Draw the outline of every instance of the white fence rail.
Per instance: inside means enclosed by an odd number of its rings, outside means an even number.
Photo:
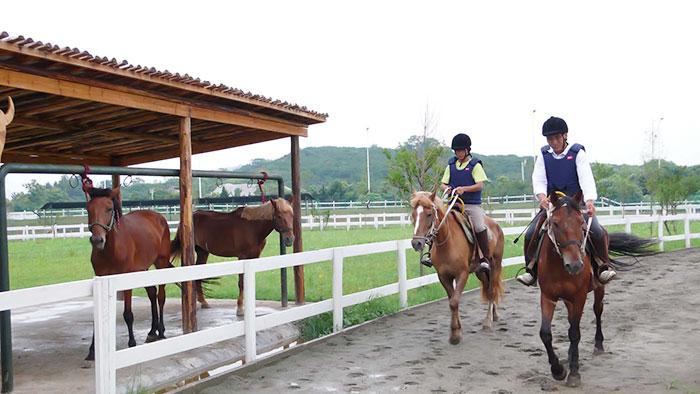
[[[333,328],[335,332],[342,330],[343,308],[388,295],[399,294],[399,306],[404,309],[408,304],[408,290],[439,282],[436,274],[411,279],[407,279],[406,260],[406,249],[410,248],[410,239],[342,247],[248,260],[207,265],[191,266],[99,277],[93,279],[5,292],[0,293],[0,310],[7,310],[56,302],[92,295],[94,307],[95,348],[96,354],[95,375],[96,393],[116,393],[116,370],[129,366],[240,336],[245,336],[245,362],[254,362],[258,356],[255,332],[327,312],[333,312]],[[245,317],[243,321],[121,350],[116,350],[116,305],[117,291],[167,283],[172,283],[237,274],[245,273],[245,286],[248,293],[245,299]],[[254,312],[255,308],[256,272],[271,270],[303,264],[314,264],[325,261],[332,261],[332,295],[330,299],[256,317]],[[351,294],[343,294],[343,268],[345,258],[387,252],[396,252],[396,258],[398,282]],[[657,223],[659,231],[662,251],[664,241],[685,240],[685,246],[689,247],[691,238],[700,238],[700,233],[690,233],[690,221],[700,220],[700,215],[682,215],[651,217],[647,216],[618,218],[600,218],[603,224],[624,224],[629,232],[633,223]],[[684,235],[663,236],[664,221],[684,221]],[[504,266],[522,263],[522,256],[504,259]],[[518,234],[525,227],[505,227],[504,234]]]

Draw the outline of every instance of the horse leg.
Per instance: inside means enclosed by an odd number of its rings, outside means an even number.
[[[595,338],[594,355],[600,354],[604,353],[604,348],[603,344],[604,338],[602,331],[602,325],[601,318],[603,311],[604,307],[603,300],[605,293],[605,286],[598,286],[594,291],[594,305],[593,307],[596,319],[596,331]]]
[[[156,296],[156,286],[149,286],[145,288],[147,292],[151,305],[152,320],[152,324],[151,329],[147,335],[146,342],[147,343],[155,341],[158,339],[157,330],[159,326],[159,320],[157,303]]]
[[[94,349],[94,327],[93,329],[92,341],[91,343],[88,354],[85,359],[87,361],[94,361],[95,356]]]
[[[239,275],[238,285],[239,291],[239,295],[237,301],[237,308],[236,315],[239,316],[244,316],[245,312],[244,307],[244,274],[242,273],[240,274]]]
[[[444,276],[438,273],[438,277],[441,283],[447,294],[450,308],[452,313],[451,316],[451,332],[449,340],[450,344],[458,344],[461,339],[461,330],[460,332],[461,324],[459,319],[458,308],[458,302],[453,308],[453,299],[455,292],[453,281],[455,279],[451,276],[446,275]]]
[[[580,340],[580,321],[582,316],[586,298],[584,293],[583,299],[577,299],[574,303],[566,303],[568,311],[570,328],[569,329],[568,334],[570,342],[569,353],[569,365],[570,371],[566,383],[567,386],[572,387],[578,387],[581,382],[579,371],[579,353],[578,348]]]
[[[160,313],[159,318],[158,335],[158,339],[164,339],[166,338],[164,334],[165,330],[164,323],[164,307],[166,296],[165,288],[165,284],[160,284],[157,297],[158,298],[159,312]]]
[[[136,346],[136,343],[133,332],[133,321],[134,319],[132,311],[132,290],[124,290],[124,308],[123,317],[126,323],[129,337],[128,344],[129,347],[133,347]]]
[[[566,376],[566,371],[562,365],[553,349],[552,344],[551,322],[553,317],[556,302],[552,300],[548,297],[541,293],[541,320],[540,337],[546,349],[553,377],[557,380],[563,380]]]
[[[196,285],[197,297],[198,301],[200,304],[201,308],[206,309],[211,308],[205,298],[204,293],[202,286],[202,280],[197,280],[195,284]],[[196,261],[196,265],[206,264],[208,259],[209,253],[202,249],[196,247],[197,256]]]

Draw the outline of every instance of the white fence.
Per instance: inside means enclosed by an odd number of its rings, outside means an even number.
[[[328,228],[349,230],[353,228],[376,228],[397,225],[405,226],[411,224],[411,219],[409,213],[381,213],[363,214],[335,215],[324,215],[318,216],[306,215],[301,218],[302,229],[317,230],[323,230]],[[29,240],[47,238],[89,237],[90,233],[86,224],[72,224],[70,225],[33,226],[22,226],[8,227],[8,240]],[[642,218],[647,221],[652,217],[657,217],[661,213],[661,208],[657,207],[652,215],[644,215],[649,212],[649,208],[633,207],[635,208],[610,206],[605,208],[598,208],[598,217],[615,220],[624,220],[627,215],[633,218]],[[517,222],[527,222],[537,213],[537,209],[524,208],[520,209],[502,209],[487,211],[488,215],[500,223],[511,225]],[[678,211],[693,215],[697,214],[700,205],[685,205],[678,207]],[[168,221],[171,232],[175,232],[180,224],[176,221]]]
[[[406,251],[410,246],[409,239],[357,245],[225,263],[191,266],[99,277],[93,279],[5,292],[0,293],[0,311],[57,302],[88,296],[93,296],[96,359],[95,370],[96,393],[116,393],[116,370],[129,366],[240,336],[245,336],[245,362],[253,362],[258,357],[255,332],[324,313],[333,312],[333,332],[342,330],[343,308],[387,295],[398,294],[400,307],[405,308],[408,304],[408,290],[439,282],[436,274],[411,279],[407,279],[406,260]],[[121,350],[116,350],[116,305],[117,291],[167,283],[173,283],[236,274],[245,273],[245,287],[248,293],[245,299],[245,319],[241,321],[159,341]],[[280,268],[319,263],[325,261],[332,261],[332,298],[258,317],[253,312],[255,308],[256,272],[275,270]],[[351,294],[343,294],[343,267],[345,258],[387,252],[396,252],[398,282]],[[700,233],[690,234],[690,221],[700,220],[700,215],[683,215],[652,217],[600,218],[603,224],[624,224],[629,232],[633,223],[658,223],[662,251],[664,241],[685,240],[685,246],[689,248],[691,238],[700,238]],[[684,235],[663,236],[663,223],[671,220],[684,222]],[[522,256],[504,259],[504,266],[522,263]],[[504,234],[518,234],[525,227],[506,227]]]

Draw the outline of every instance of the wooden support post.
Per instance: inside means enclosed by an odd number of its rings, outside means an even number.
[[[180,151],[180,238],[182,247],[181,266],[195,265],[195,260],[192,202],[193,202],[192,189],[192,178],[191,157],[192,153],[191,144],[191,117],[185,117],[180,119],[179,133]],[[196,311],[196,296],[194,286],[194,282],[182,282],[182,324],[184,333],[189,333],[197,330]]]
[[[294,210],[293,229],[295,236],[293,250],[295,253],[303,251],[301,220],[301,203],[300,170],[299,136],[291,136],[291,158],[292,194],[294,197]],[[305,302],[304,279],[304,266],[294,266],[294,272],[296,304],[302,304]]]

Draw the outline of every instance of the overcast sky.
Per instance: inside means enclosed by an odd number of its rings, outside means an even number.
[[[199,1],[39,2],[26,0],[2,3],[0,30],[64,46],[76,47],[99,55],[190,75],[306,106],[329,115],[327,123],[311,127],[301,147],[334,145],[395,147],[410,136],[421,132],[426,106],[437,122],[434,137],[448,143],[456,132],[466,132],[472,137],[474,150],[479,153],[529,155],[546,141],[539,133],[543,121],[555,114],[568,122],[570,140],[583,143],[593,161],[638,164],[650,156],[650,129],[654,124],[662,157],[684,165],[699,164],[700,120],[700,25],[695,2],[657,1],[487,1],[473,2],[345,1],[253,1],[239,2]],[[255,158],[275,158],[290,152],[287,139],[193,157],[193,169],[212,169],[242,165]],[[148,166],[178,167],[177,159]],[[10,181],[7,192],[18,191],[22,181]]]

